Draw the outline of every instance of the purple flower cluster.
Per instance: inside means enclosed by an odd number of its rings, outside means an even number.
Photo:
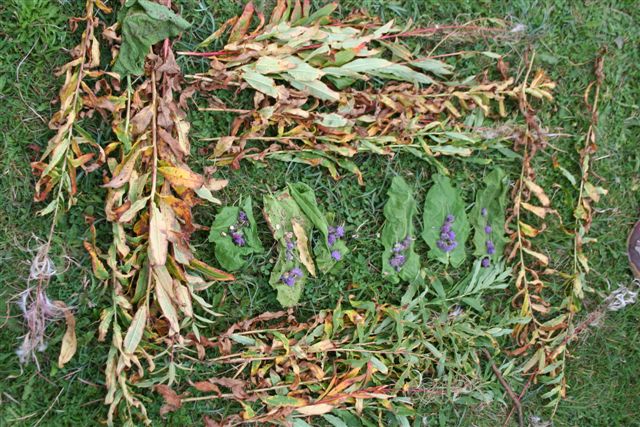
[[[405,252],[410,246],[413,240],[412,236],[407,236],[404,240],[399,242],[395,243],[392,249],[393,255],[390,259],[389,263],[396,271],[400,271],[402,267],[406,261],[406,257]]]
[[[246,243],[243,232],[242,233],[242,228],[248,225],[248,219],[247,215],[244,211],[240,211],[237,219],[237,223],[229,227],[229,233],[234,244],[241,247],[245,245]]]
[[[281,275],[280,280],[281,282],[290,287],[293,287],[297,281],[299,279],[303,277],[303,272],[299,267],[295,267]]]
[[[485,246],[486,244],[486,251],[488,255],[492,255],[495,254],[495,246],[492,240],[491,241],[492,227],[488,223],[488,219],[487,223],[484,228],[484,232],[490,237],[486,241]],[[481,266],[484,268],[488,268],[491,264],[490,257],[486,255],[481,261]],[[481,208],[481,215],[487,219],[488,213],[486,208]]]
[[[453,230],[453,222],[455,221],[455,217],[451,214],[448,214],[445,219],[445,221],[440,230],[440,239],[436,243],[437,247],[441,250],[447,253],[452,251],[457,247],[458,243],[455,239],[456,239],[456,234]]]
[[[294,257],[294,249],[296,245],[296,242],[294,238],[293,240],[293,234],[289,232],[285,234],[285,244],[286,246],[285,257],[287,261],[292,261]]]
[[[345,234],[344,226],[329,226],[329,234],[327,238],[328,244],[331,247],[339,240],[343,238]],[[342,253],[338,250],[333,250],[331,253],[331,257],[336,261],[340,261],[342,258]]]

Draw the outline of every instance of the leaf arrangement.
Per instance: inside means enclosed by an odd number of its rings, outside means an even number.
[[[213,338],[193,339],[191,343],[208,363],[219,364],[236,373],[231,377],[214,377],[193,382],[193,390],[206,394],[193,397],[173,395],[180,404],[213,399],[228,399],[238,402],[240,410],[237,414],[224,417],[218,425],[234,425],[244,423],[287,423],[297,426],[315,425],[318,415],[331,424],[358,426],[376,426],[382,418],[393,424],[407,425],[415,413],[413,402],[416,397],[431,391],[421,388],[427,377],[458,384],[462,372],[467,386],[460,384],[455,387],[461,393],[470,384],[482,380],[482,373],[477,370],[478,357],[476,353],[480,348],[493,346],[497,337],[507,334],[512,330],[500,325],[483,329],[478,327],[474,320],[477,315],[472,312],[446,313],[450,301],[459,302],[508,287],[510,273],[503,263],[484,270],[477,261],[472,273],[448,292],[439,284],[417,296],[407,295],[402,299],[411,302],[398,306],[351,300],[344,308],[341,303],[333,310],[324,311],[305,322],[300,322],[289,312],[264,313],[257,317],[234,324],[225,333]],[[458,357],[452,358],[447,353],[452,346],[456,348]]]
[[[39,162],[34,163],[36,201],[52,198],[41,214],[54,213],[52,234],[60,208],[74,205],[79,175],[102,169],[106,224],[99,229],[88,217],[91,239],[85,242],[95,275],[111,299],[102,311],[98,340],[111,342],[105,373],[108,424],[149,422],[141,394],[151,387],[165,398],[162,415],[192,401],[223,398],[236,401],[240,412],[221,421],[224,426],[246,422],[314,425],[316,415],[333,425],[377,425],[384,420],[408,425],[425,380],[460,385],[460,394],[469,393],[468,384],[484,381],[478,351],[504,347],[503,338],[511,333],[518,347],[509,356],[527,357],[515,373],[550,385],[545,397],[555,402],[565,394],[564,362],[571,321],[581,299],[588,266],[582,249],[593,213],[591,205],[606,191],[593,185],[589,178],[590,157],[594,151],[598,93],[602,80],[601,64],[590,111],[595,119],[580,154],[582,173],[575,215],[575,267],[572,276],[549,269],[549,257],[536,248],[535,237],[544,231],[547,215],[558,216],[537,179],[531,160],[545,145],[545,137],[529,99],[551,100],[554,85],[541,70],[519,82],[509,76],[498,57],[499,80],[491,80],[488,73],[460,80],[451,64],[433,58],[416,56],[405,40],[423,33],[357,13],[340,20],[330,15],[338,7],[334,2],[314,11],[307,0],[278,1],[268,21],[251,4],[202,43],[203,48],[227,33],[225,49],[196,55],[210,58],[210,71],[185,78],[176,61],[169,41],[190,25],[165,5],[147,0],[126,1],[116,25],[104,28],[102,35],[111,48],[113,71],[102,63],[94,8],[105,14],[112,12],[101,0],[87,0],[85,17],[73,21],[87,24],[79,46],[72,51],[73,60],[59,70],[66,78],[60,93],[60,108],[49,124],[56,132]],[[426,160],[438,171],[424,202],[421,236],[430,248],[427,257],[459,269],[466,259],[465,243],[472,232],[475,258],[470,272],[456,283],[443,283],[420,265],[414,222],[417,208],[411,187],[400,177],[393,178],[384,210],[382,275],[394,283],[410,283],[399,306],[354,300],[301,322],[289,311],[261,315],[235,324],[217,337],[204,332],[218,315],[198,292],[234,276],[200,261],[191,244],[192,233],[203,228],[193,219],[193,208],[202,203],[222,204],[213,194],[228,183],[194,171],[188,165],[190,150],[187,99],[197,91],[211,102],[207,110],[237,113],[228,136],[216,137],[211,156],[216,165],[239,168],[241,159],[290,161],[326,167],[336,179],[341,168],[364,180],[352,158],[359,153],[390,155],[404,151]],[[350,251],[341,238],[345,231],[331,214],[324,212],[311,187],[299,182],[263,199],[264,214],[279,252],[268,282],[285,308],[296,305],[309,278],[329,271]],[[513,148],[522,151],[522,168],[507,205],[508,177],[499,167],[487,174],[470,210],[437,156],[467,157],[489,149],[505,147],[483,138],[478,125],[484,118],[502,120],[520,115],[526,123]],[[226,270],[242,270],[251,254],[263,252],[250,197],[237,206],[221,208],[209,232],[217,260]],[[195,348],[199,359],[234,369],[234,377],[215,377],[193,383],[196,391],[216,394],[192,397],[172,391],[178,371]],[[513,266],[517,315],[493,318],[499,307],[482,296],[509,288]],[[558,308],[544,297],[543,275],[571,280],[569,295]],[[215,90],[252,90],[254,109],[230,109],[216,96]],[[66,363],[75,353],[74,319],[69,309],[55,302],[68,322],[59,365]],[[108,141],[99,145],[82,124],[82,119],[96,115],[111,123]],[[112,242],[105,247],[97,237],[107,232]]]
[[[516,101],[523,92],[542,99],[552,100],[551,91],[555,85],[541,72],[528,84],[518,84],[505,75],[502,80],[492,81],[483,76],[462,81],[446,80],[453,72],[453,67],[434,58],[416,58],[402,40],[413,33],[405,31],[391,22],[383,25],[368,15],[354,14],[341,21],[329,16],[338,4],[332,3],[312,14],[298,3],[281,0],[267,23],[262,16],[257,28],[250,30],[254,9],[250,2],[240,17],[234,18],[214,34],[214,38],[222,37],[224,30],[231,27],[224,50],[207,53],[183,53],[210,57],[212,66],[208,72],[191,76],[200,92],[207,94],[221,89],[254,90],[254,110],[229,109],[214,94],[210,94],[212,107],[203,109],[239,113],[232,126],[230,135],[217,138],[212,157],[216,165],[231,165],[238,169],[240,159],[278,159],[328,167],[336,178],[340,176],[336,168],[354,172],[362,180],[359,170],[349,159],[359,153],[392,154],[397,151],[409,151],[423,157],[431,158],[443,155],[467,156],[488,148],[461,119],[477,109],[486,116],[507,117],[509,99]]]

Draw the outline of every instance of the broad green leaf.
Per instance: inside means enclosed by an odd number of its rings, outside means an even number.
[[[415,237],[413,221],[417,210],[411,189],[402,177],[395,176],[388,191],[388,200],[384,208],[385,223],[381,235],[381,241],[385,249],[382,258],[382,273],[385,278],[393,283],[397,283],[401,280],[413,282],[419,280],[420,260],[414,249]],[[396,255],[393,251],[396,244],[404,242],[406,239],[408,248],[398,254],[404,257],[404,263],[399,267],[399,271],[390,264],[391,259]]]
[[[258,58],[255,64],[255,71],[260,74],[264,75],[269,74],[277,74],[290,69],[295,68],[295,64],[291,62],[287,59],[281,59],[276,57],[270,56],[262,56]]]
[[[449,177],[437,174],[432,177],[434,183],[426,195],[423,213],[423,226],[422,237],[431,249],[428,254],[429,258],[434,259],[446,264],[450,264],[454,267],[459,267],[464,261],[466,257],[465,245],[470,229],[468,220],[465,211],[465,204],[459,192],[452,186]],[[438,247],[438,242],[441,238],[441,229],[448,215],[452,215],[454,220],[451,224],[451,229],[455,234],[456,247],[448,252]]]
[[[298,303],[301,294],[310,272],[301,260],[298,243],[293,224],[297,224],[299,235],[301,230],[306,236],[310,236],[312,231],[312,224],[286,189],[275,195],[264,196],[264,207],[265,217],[273,234],[274,239],[278,242],[279,253],[274,267],[270,275],[269,284],[278,291],[277,299],[283,307],[291,307]],[[283,282],[282,278],[294,268],[300,268],[303,272],[302,277],[297,277],[293,286],[289,286]],[[288,242],[290,246],[287,250]]]
[[[507,204],[508,178],[502,169],[496,168],[484,177],[483,181],[484,185],[483,189],[477,192],[474,206],[470,213],[469,218],[474,230],[474,235],[473,240],[475,248],[474,255],[480,258],[489,257],[492,263],[497,261],[503,253],[505,245],[508,241],[504,231],[505,219],[505,215]],[[487,241],[493,242],[495,249],[495,253],[491,255],[487,253]],[[490,227],[489,233],[486,232],[486,226]],[[486,216],[482,214],[486,208]]]
[[[422,59],[417,59],[409,64],[413,66],[435,74],[440,76],[452,74],[454,67],[441,61],[436,60],[427,58]]]
[[[294,64],[294,66],[287,69],[286,72],[292,78],[296,81],[312,82],[320,79],[325,73],[319,69],[315,68],[304,61],[296,57],[292,56],[283,59],[289,63]]]
[[[273,79],[257,72],[248,70],[245,69],[242,74],[242,78],[252,87],[258,91],[274,98],[278,98],[278,93],[275,82]]]
[[[336,113],[319,113],[319,119],[316,119],[315,123],[319,124],[325,127],[334,128],[340,128],[345,127],[350,125],[352,123],[348,119],[341,115]]]
[[[404,65],[399,64],[380,58],[359,58],[341,66],[340,69],[347,72],[360,73],[376,76],[387,79],[391,79],[416,83],[428,84],[433,83],[432,79],[426,75],[418,72]]]
[[[190,27],[189,23],[165,6],[149,0],[130,0],[126,2],[121,23],[122,33],[122,44],[113,71],[123,76],[131,74],[140,76],[144,71],[143,67],[145,57],[149,53],[150,47],[162,40],[174,37]]]
[[[217,260],[225,270],[236,271],[242,268],[246,262],[246,257],[255,253],[259,253],[263,252],[263,248],[258,236],[256,220],[253,215],[252,202],[250,197],[244,201],[242,208],[238,207],[223,207],[216,216],[209,233],[209,241],[214,243],[214,253]],[[231,236],[231,227],[234,227],[234,231],[241,233],[245,241],[244,246],[239,246],[235,244]],[[244,212],[246,216],[246,223],[241,223],[239,219],[240,212]]]
[[[324,83],[318,80],[310,81],[300,81],[292,80],[291,85],[295,88],[299,90],[306,91],[311,95],[322,100],[329,101],[337,102],[340,98],[340,94],[336,92],[331,89]]]
[[[289,184],[289,192],[305,215],[313,224],[320,233],[321,236],[315,241],[314,247],[314,251],[316,262],[320,271],[326,272],[332,269],[337,262],[331,255],[331,251],[339,251],[343,258],[348,254],[349,250],[342,240],[337,240],[333,245],[329,245],[329,223],[325,214],[321,211],[313,189],[303,183],[297,183],[293,184]]]

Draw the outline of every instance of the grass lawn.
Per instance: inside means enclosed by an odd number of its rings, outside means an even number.
[[[0,425],[95,425],[106,418],[103,372],[109,345],[97,342],[97,327],[108,292],[91,274],[91,265],[81,243],[88,235],[84,215],[103,216],[103,194],[98,176],[80,177],[78,204],[62,219],[53,243],[52,255],[60,273],[52,280],[49,294],[76,307],[78,354],[60,371],[56,362],[63,331],[62,326],[50,328],[49,349],[42,354],[38,365],[21,366],[15,353],[24,330],[15,298],[26,286],[30,262],[50,226],[50,218],[34,215],[42,207],[31,200],[34,183],[28,163],[38,158],[51,133],[46,124],[57,107],[51,103],[62,81],[51,71],[68,60],[67,50],[76,44],[79,36],[68,32],[67,19],[81,13],[83,1],[60,2],[53,0],[5,0],[0,3],[0,229],[0,308],[3,314],[0,329]],[[465,48],[510,54],[512,69],[522,67],[522,53],[536,51],[536,65],[545,69],[558,84],[555,102],[545,104],[538,116],[551,133],[561,133],[536,160],[536,170],[561,218],[569,222],[578,192],[556,165],[579,177],[578,153],[590,120],[582,95],[593,78],[593,62],[600,49],[607,48],[598,129],[598,150],[593,163],[594,173],[610,193],[599,203],[590,236],[598,241],[585,247],[593,270],[586,279],[594,291],[586,294],[583,313],[593,310],[610,291],[632,281],[625,254],[626,235],[637,218],[640,199],[640,154],[637,143],[640,126],[640,9],[636,1],[516,0],[512,1],[342,0],[342,13],[360,6],[383,19],[412,20],[422,26],[467,21],[481,17],[507,19],[515,26],[522,23],[524,35],[516,41],[476,40]],[[357,235],[347,267],[306,287],[298,312],[304,317],[334,306],[339,298],[351,294],[362,300],[398,302],[404,291],[381,280],[377,271],[382,247],[378,239],[387,189],[393,176],[402,175],[415,188],[418,205],[422,205],[433,168],[408,154],[391,159],[372,156],[357,159],[367,185],[360,187],[351,176],[334,182],[325,171],[291,163],[244,164],[240,171],[220,170],[231,182],[219,197],[231,205],[242,195],[251,194],[255,201],[291,182],[303,181],[315,189],[323,205],[345,221],[349,233]],[[569,347],[566,398],[559,406],[552,422],[559,426],[640,426],[640,303],[611,314]],[[269,251],[252,259],[249,268],[241,274],[237,284],[210,289],[207,297],[224,316],[216,326],[217,331],[240,319],[278,308],[273,291],[265,284],[275,254]],[[489,405],[459,405],[443,399],[423,404],[424,425],[494,426],[503,421],[510,407],[508,398]],[[189,50],[229,17],[240,12],[243,2],[228,0],[176,0],[183,16],[193,24],[191,31],[175,44],[175,50]],[[200,138],[227,135],[232,117],[191,110],[193,169],[203,168],[207,161],[196,153],[208,145]],[[160,398],[145,402],[156,424],[181,425],[200,423],[203,415],[222,415],[226,407],[214,401],[186,407],[162,421],[158,413]],[[552,229],[539,238],[557,270],[572,262],[572,248],[558,238],[560,224],[551,224]],[[465,191],[472,191],[485,173],[484,166],[454,159],[446,162],[457,184]],[[541,385],[532,385],[523,399],[525,413],[549,420],[553,408],[546,408]],[[204,231],[195,234],[194,246],[207,262],[216,263]],[[217,209],[204,205],[196,210],[196,221],[209,226]],[[187,74],[206,70],[206,61],[179,58]],[[472,71],[482,66],[482,58],[456,62],[457,69]],[[519,171],[519,163],[502,159],[501,165],[514,177]],[[444,53],[461,47],[463,42],[451,40],[438,47]],[[261,237],[268,249],[272,241],[261,218]],[[107,132],[106,126],[95,123],[93,133]],[[421,45],[427,52],[436,46],[431,39]]]

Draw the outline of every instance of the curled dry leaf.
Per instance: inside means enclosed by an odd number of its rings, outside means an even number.
[[[63,337],[62,342],[61,349],[58,360],[58,367],[63,368],[66,363],[70,361],[76,352],[77,348],[77,342],[75,329],[76,323],[75,318],[71,310],[61,301],[55,301],[54,304],[60,309],[61,309],[64,315],[66,324],[66,331]]]

